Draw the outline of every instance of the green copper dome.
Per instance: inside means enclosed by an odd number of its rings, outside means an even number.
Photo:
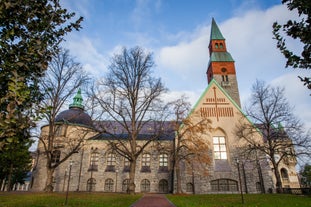
[[[72,107],[84,109],[84,106],[82,105],[83,99],[81,93],[81,89],[79,89],[77,93],[73,99],[73,103],[69,105],[70,108],[74,108]]]

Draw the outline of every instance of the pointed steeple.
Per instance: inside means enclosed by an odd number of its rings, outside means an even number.
[[[225,39],[222,34],[217,25],[213,17],[212,19],[211,32],[210,36],[210,40],[225,40]]]
[[[231,55],[227,50],[225,38],[224,38],[213,17],[212,21],[209,47],[209,51],[210,57],[206,73],[208,82],[209,84],[214,78],[223,88],[240,107],[240,101],[236,75],[234,60]]]
[[[79,108],[83,110],[84,110],[84,108],[83,103],[82,105],[83,99],[81,93],[81,89],[79,89],[77,93],[73,99],[73,103],[69,105],[69,108]]]

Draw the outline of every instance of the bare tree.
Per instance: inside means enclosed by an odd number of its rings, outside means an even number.
[[[190,110],[190,104],[185,96],[183,96],[175,101],[170,103],[173,112],[171,113],[175,115],[173,123],[173,127],[176,132],[175,147],[173,152],[173,156],[174,170],[176,173],[177,189],[177,193],[182,193],[181,182],[181,172],[180,167],[183,161],[191,167],[195,167],[198,171],[201,168],[207,174],[207,168],[210,163],[210,154],[208,153],[210,148],[210,144],[204,137],[210,132],[211,126],[210,127],[211,121],[207,119],[200,116],[195,112]]]
[[[40,154],[44,154],[46,157],[46,166],[47,174],[45,191],[49,192],[53,190],[53,174],[56,168],[70,157],[74,153],[78,151],[83,145],[84,138],[88,134],[90,129],[81,130],[75,140],[71,139],[69,140],[56,138],[59,136],[60,125],[56,121],[56,117],[67,102],[69,97],[73,95],[76,91],[90,80],[89,76],[84,72],[80,64],[74,61],[73,57],[71,57],[68,50],[62,50],[55,55],[49,65],[45,76],[42,80],[41,83],[42,90],[44,94],[44,99],[42,102],[42,108],[45,109],[42,114],[47,122],[48,128],[47,132],[42,132],[39,137]],[[61,157],[55,162],[55,152],[65,144],[66,146],[65,155]],[[71,123],[63,123],[67,125]]]
[[[264,155],[268,158],[274,170],[274,174],[276,181],[276,188],[279,193],[282,189],[282,183],[279,168],[280,162],[289,162],[296,163],[296,158],[300,156],[310,156],[310,136],[309,132],[305,132],[303,126],[293,113],[293,109],[289,104],[284,95],[284,89],[279,87],[273,87],[257,80],[253,86],[251,100],[245,111],[247,117],[255,123],[255,124],[243,122],[236,127],[236,135],[240,138],[244,140],[249,147],[248,151],[255,151]],[[262,134],[262,140],[258,140],[258,133]]]
[[[141,47],[135,47],[130,49],[123,48],[120,54],[115,54],[112,58],[106,78],[98,83],[97,90],[93,94],[103,112],[112,121],[111,123],[116,124],[119,129],[116,133],[111,127],[106,126],[102,126],[102,132],[109,134],[114,138],[109,144],[112,149],[130,162],[130,169],[129,178],[130,180],[128,192],[133,195],[135,191],[135,184],[134,182],[137,158],[143,151],[149,143],[159,138],[163,132],[163,111],[163,104],[160,98],[161,95],[166,92],[166,88],[162,84],[161,79],[154,78],[152,75],[152,70],[154,66],[154,62],[151,54],[146,52]],[[138,136],[143,133],[147,125],[153,129],[149,132],[149,139],[138,140]],[[126,137],[119,137],[120,133]]]

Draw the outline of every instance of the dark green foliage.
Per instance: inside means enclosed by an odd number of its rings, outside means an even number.
[[[301,174],[301,183],[303,187],[311,187],[311,165],[307,164],[306,164],[302,170],[300,174]]]
[[[294,68],[309,69],[311,68],[311,7],[311,0],[282,0],[282,3],[287,5],[288,9],[297,11],[300,17],[299,21],[292,20],[288,20],[286,24],[281,25],[276,22],[273,25],[273,31],[274,37],[277,41],[277,46],[280,50],[287,60],[286,67],[290,66]],[[283,37],[280,33],[281,28],[287,36],[292,38],[297,39],[301,42],[303,46],[302,51],[300,55],[295,54],[287,48],[286,42],[286,38]],[[299,77],[301,81],[303,81],[306,86],[311,90],[311,77]]]
[[[54,52],[58,50],[59,43],[63,40],[65,34],[72,31],[74,29],[79,30],[82,19],[81,17],[73,23],[67,23],[70,19],[74,17],[75,13],[68,13],[66,9],[62,9],[58,0],[18,0],[14,1],[8,0],[1,0],[0,3],[0,111],[0,151],[6,143],[11,143],[18,140],[16,136],[33,125],[32,120],[37,117],[39,111],[35,107],[42,97],[38,87],[39,78],[42,77]]]
[[[17,183],[19,183],[23,184],[28,172],[30,172],[31,168],[31,156],[29,151],[28,151],[30,144],[28,141],[26,142],[21,139],[18,143],[16,142],[12,143],[8,145],[1,151],[0,152],[0,180],[4,181],[5,180],[7,185],[7,189],[8,191],[12,190],[13,185]]]

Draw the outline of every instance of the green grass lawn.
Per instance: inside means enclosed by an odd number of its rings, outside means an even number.
[[[225,195],[211,194],[208,195],[167,195],[167,197],[171,202],[175,204],[176,207],[311,207],[311,197],[293,195],[279,194],[250,194],[244,195],[244,206],[242,203],[241,194],[227,194]]]
[[[96,193],[69,193],[67,203],[67,207],[128,207],[136,201],[142,196],[138,194],[133,196],[125,194]],[[31,192],[23,193],[18,193],[12,192],[10,193],[0,193],[0,206],[3,207],[56,207],[65,206],[66,194],[64,193],[50,193],[52,194],[44,193],[29,193]]]
[[[241,200],[241,196],[238,194],[216,195],[211,194],[209,195],[167,195],[167,198],[178,207],[311,207],[311,197],[303,196],[271,194],[263,194],[244,195],[245,204],[242,205]],[[45,193],[29,193],[31,192],[23,193],[13,192],[9,193],[5,192],[0,192],[0,207],[56,207],[65,206],[66,193],[53,193],[49,194]],[[74,207],[128,207],[139,199],[143,195],[139,194],[133,196],[125,194],[101,193],[69,193],[67,206]]]

